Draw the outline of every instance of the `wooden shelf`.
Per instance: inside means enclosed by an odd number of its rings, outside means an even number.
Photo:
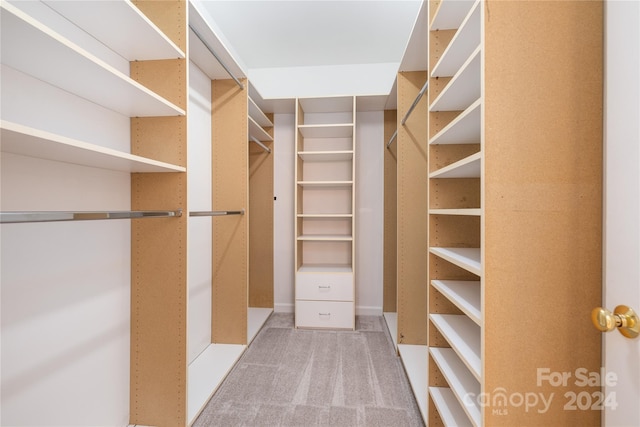
[[[481,276],[482,271],[481,262],[481,253],[479,248],[456,248],[434,247],[430,247],[430,252],[476,275]]]
[[[297,241],[352,241],[354,236],[348,235],[327,235],[315,234],[313,235],[301,235],[297,237]]]
[[[134,61],[185,58],[185,53],[177,46],[129,0],[121,1],[100,1],[88,2],[66,1],[56,1],[46,0],[46,4],[57,12],[130,62]],[[113,27],[117,25],[117,32]]]
[[[7,121],[0,121],[1,132],[0,137],[2,142],[0,146],[3,152],[91,167],[126,172],[186,172],[185,167],[165,163],[73,139],[43,131]]]
[[[431,22],[430,27],[431,31],[439,30],[454,29],[459,28],[476,0],[442,0]]]
[[[246,345],[222,344],[210,344],[194,361],[189,364],[188,371],[188,399],[187,408],[189,425],[194,421],[222,382],[240,358],[246,349]]]
[[[253,137],[262,142],[268,142],[273,141],[273,137],[270,136],[252,117],[248,117],[249,129],[249,137]]]
[[[465,110],[461,113],[450,123],[434,136],[429,143],[433,145],[442,144],[479,144],[481,139],[481,100],[479,99],[474,102]]]
[[[419,408],[425,423],[427,422],[427,395],[428,347],[424,345],[418,345],[398,344],[398,350],[404,367]]]
[[[480,47],[481,39],[481,35],[480,2],[476,2],[462,23],[452,40],[431,72],[431,77],[449,77],[454,75],[462,66],[476,48]]]
[[[457,401],[453,401],[452,411],[457,412],[460,407],[472,422],[474,426],[478,427],[482,424],[481,419],[481,410],[475,398],[480,395],[480,384],[463,364],[454,350],[447,348],[438,348],[432,347],[428,350],[449,385],[451,390]]]
[[[249,115],[256,123],[262,127],[273,127],[273,123],[264,113],[256,103],[250,96],[249,99]]]
[[[479,208],[464,208],[462,209],[430,209],[428,214],[439,215],[450,215],[471,216],[480,216],[483,211]]]
[[[305,138],[343,138],[352,137],[354,127],[352,123],[350,124],[331,124],[309,125],[299,125],[298,129]]]
[[[480,281],[465,281],[443,280],[432,280],[431,284],[446,297],[467,315],[472,320],[479,326],[481,326],[481,289]]]
[[[463,410],[450,388],[444,387],[429,387],[429,393],[442,420],[445,427],[469,427],[473,426],[465,412]]]
[[[481,153],[479,152],[472,155],[438,170],[433,172],[429,176],[429,178],[480,178],[481,172]]]
[[[481,328],[468,317],[464,315],[446,314],[431,314],[430,318],[432,322],[451,346],[460,359],[479,383],[481,380],[481,373],[482,369],[481,358]]]
[[[466,109],[478,99],[481,95],[481,50],[479,46],[467,60],[431,105],[429,109],[431,112],[444,111],[461,111]]]
[[[299,273],[353,273],[353,269],[351,265],[331,264],[304,264],[296,271]]]
[[[298,152],[298,156],[303,160],[307,162],[313,162],[336,161],[345,161],[353,159],[353,151],[344,151],[304,151]]]
[[[8,3],[1,2],[2,15],[1,22],[3,30],[3,40],[21,40],[23,43],[2,43],[2,63],[85,99],[129,117],[170,116],[184,116],[185,111],[141,85],[132,79],[48,28]]]

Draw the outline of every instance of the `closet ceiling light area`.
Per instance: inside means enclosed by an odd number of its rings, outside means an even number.
[[[352,73],[372,80],[367,89],[373,88],[378,94],[384,90],[388,95],[405,52],[422,4],[420,0],[344,1],[312,0],[278,1],[224,1],[192,0],[235,58],[247,72],[249,77],[267,99],[270,95],[279,98],[288,97],[287,88],[277,91],[260,82],[284,77],[290,82],[299,78],[301,83],[304,78],[299,76],[317,69],[325,70],[324,79],[340,76],[348,80]]]

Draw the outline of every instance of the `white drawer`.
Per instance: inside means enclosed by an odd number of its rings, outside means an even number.
[[[353,274],[349,273],[297,273],[296,278],[296,300],[310,300],[341,301],[354,301],[354,295]]]
[[[354,329],[355,327],[354,302],[330,301],[296,301],[295,318],[296,327],[305,328],[323,328]]]

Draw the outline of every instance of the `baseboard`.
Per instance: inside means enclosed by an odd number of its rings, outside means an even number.
[[[378,306],[356,306],[356,315],[377,316],[381,316],[383,315],[383,311],[382,307]]]
[[[291,303],[275,303],[274,306],[274,312],[279,313],[294,313],[295,304]]]

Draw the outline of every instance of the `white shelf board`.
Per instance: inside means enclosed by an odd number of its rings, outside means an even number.
[[[248,117],[249,131],[249,136],[253,137],[262,142],[268,142],[273,141],[273,137],[270,136],[252,117]]]
[[[430,247],[430,252],[464,269],[481,277],[482,270],[481,261],[481,253],[480,248],[457,248],[435,247]]]
[[[73,139],[6,121],[0,121],[0,150],[4,152],[97,168],[126,172],[186,172],[185,167],[165,163]]]
[[[353,185],[353,181],[298,181],[297,184],[303,187],[350,187]]]
[[[466,414],[463,410],[450,388],[444,387],[429,387],[429,393],[445,427],[472,427],[473,425]]]
[[[310,125],[299,125],[298,129],[304,138],[345,138],[352,137],[354,128],[353,123],[348,124],[332,124]]]
[[[479,152],[474,154],[429,174],[429,178],[435,179],[448,178],[480,178],[481,174],[481,153]]]
[[[298,268],[297,272],[300,273],[353,273],[353,269],[351,265],[329,264],[304,264]]]
[[[184,110],[156,94],[111,66],[63,37],[8,3],[1,2],[1,22],[2,32],[1,59],[4,64],[85,99],[129,117],[170,116],[186,115]]]
[[[449,82],[436,99],[434,100],[429,109],[431,112],[442,111],[461,111],[466,109],[478,99],[481,97],[481,52],[480,47],[478,47]]]
[[[447,381],[457,401],[458,406],[462,409],[474,426],[479,427],[481,424],[481,410],[476,399],[480,394],[481,389],[480,384],[472,375],[453,350],[449,348],[439,348],[431,347],[429,350],[439,369]]]
[[[338,161],[342,161],[351,160],[353,157],[353,151],[298,151],[298,156],[302,158],[302,160],[310,162],[321,162]]]
[[[45,0],[47,5],[121,56],[129,61],[185,58],[185,53],[173,42],[129,0],[117,1],[57,1]]]
[[[430,314],[430,318],[432,322],[448,342],[472,375],[477,381],[481,381],[481,372],[482,368],[481,357],[481,328],[468,317],[464,315],[446,314]]]
[[[298,219],[299,218],[316,219],[334,219],[332,218],[341,219],[346,219],[353,218],[353,214],[310,214],[306,213],[308,214],[297,214]]]
[[[442,0],[438,8],[430,25],[430,31],[440,30],[455,29],[460,27],[464,19],[476,0]]]
[[[442,144],[479,144],[481,141],[481,98],[473,103],[433,137],[429,143],[433,145]]]
[[[431,73],[431,77],[448,77],[453,76],[466,60],[481,43],[481,24],[480,3],[478,0],[473,6],[471,10],[465,18],[458,30],[434,67]]]
[[[472,320],[481,327],[481,286],[480,281],[466,281],[444,280],[432,280],[431,283],[434,287],[467,315]]]
[[[248,314],[247,331],[248,343],[250,344],[263,326],[273,311],[273,308],[248,307]]]
[[[259,126],[264,127],[272,127],[274,126],[270,119],[268,118],[256,103],[250,96],[249,99],[249,117],[253,119]]]
[[[338,96],[334,97],[310,98],[300,98],[299,102],[302,108],[305,113],[322,113],[327,112],[331,113],[340,112],[353,112],[354,106],[354,98],[350,96],[346,97],[342,96]]]
[[[462,208],[460,209],[430,209],[428,214],[439,215],[450,215],[471,216],[481,216],[482,212],[481,208]]]
[[[349,235],[329,235],[315,234],[313,235],[301,235],[297,237],[297,240],[302,241],[353,241],[353,236]]]
[[[391,336],[394,347],[397,351],[398,346],[397,337],[397,312],[384,312],[383,315],[388,329]]]
[[[416,345],[398,344],[398,350],[404,367],[423,419],[426,426],[427,422],[427,392],[428,351],[428,347],[424,345]]]
[[[246,348],[246,345],[226,344],[210,344],[196,359],[189,364],[188,371],[188,404],[187,408],[189,425],[193,422],[222,382],[242,355]]]
[[[231,54],[225,45],[209,25],[204,17],[208,13],[205,11],[201,12],[197,3],[203,3],[199,2],[188,1],[189,12],[188,22],[190,27],[189,34],[189,59],[195,63],[211,80],[226,79],[232,79],[227,72],[195,33],[194,30],[201,36],[234,76],[239,79],[246,77],[246,74],[238,62]]]

